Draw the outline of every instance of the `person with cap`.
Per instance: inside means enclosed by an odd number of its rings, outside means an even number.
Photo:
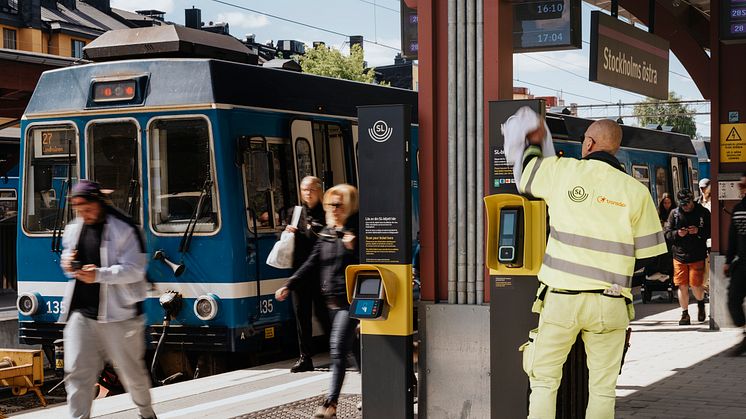
[[[674,283],[678,288],[678,296],[682,314],[678,325],[690,325],[691,321],[688,311],[690,286],[697,301],[699,322],[704,322],[706,318],[704,295],[704,281],[705,261],[707,257],[707,241],[710,237],[711,230],[710,221],[710,212],[700,204],[694,201],[693,193],[688,189],[681,189],[677,195],[679,206],[670,213],[665,232],[666,239],[670,241],[672,249],[674,262]]]
[[[147,292],[145,273],[148,258],[138,226],[128,217],[112,207],[97,182],[81,179],[71,190],[70,201],[77,217],[65,227],[62,239],[63,249],[60,266],[69,279],[61,305],[66,308],[58,321],[66,323],[63,333],[65,349],[64,357],[65,383],[70,418],[85,419],[90,417],[95,385],[106,360],[111,362],[137,407],[141,418],[156,418],[150,395],[151,380],[145,365],[145,327],[142,304]]]
[[[711,192],[710,179],[704,178],[699,181],[700,196],[697,201],[701,205],[709,211],[711,211]]]
[[[545,200],[548,205],[550,232],[545,254],[538,276],[541,283],[533,309],[540,314],[536,336],[523,349],[523,366],[530,380],[529,419],[555,419],[556,398],[567,356],[580,334],[585,344],[589,374],[589,394],[585,417],[596,419],[613,419],[615,410],[615,388],[622,361],[627,327],[634,314],[632,303],[631,280],[638,261],[651,259],[667,251],[655,205],[647,188],[625,172],[615,156],[621,145],[622,128],[613,120],[597,120],[589,126],[582,137],[582,159],[556,157],[543,145],[550,136],[545,122],[529,108],[523,108],[503,125],[506,145],[523,147],[522,157],[511,152],[505,159],[522,167],[522,175],[516,176],[519,192]]]

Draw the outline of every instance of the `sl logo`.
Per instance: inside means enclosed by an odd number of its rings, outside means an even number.
[[[568,191],[568,196],[570,200],[576,203],[579,203],[584,201],[587,199],[588,195],[585,191],[583,187],[579,186],[575,186],[572,190]]]
[[[368,129],[368,133],[373,140],[380,143],[387,141],[391,137],[393,130],[392,128],[388,126],[386,122],[382,120],[379,120],[374,123],[372,127]]]

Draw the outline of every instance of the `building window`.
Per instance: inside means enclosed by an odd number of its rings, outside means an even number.
[[[3,28],[3,48],[8,49],[17,49],[16,35],[16,31],[14,30]]]
[[[83,41],[73,39],[72,41],[71,39],[71,56],[75,58],[83,58],[83,47],[85,46],[85,42]]]

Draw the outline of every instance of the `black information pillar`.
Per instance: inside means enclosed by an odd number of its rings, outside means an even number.
[[[411,196],[410,163],[408,153],[411,125],[411,109],[408,105],[359,106],[359,149],[358,153],[360,202],[360,263],[399,266],[411,264]],[[380,419],[413,418],[413,382],[414,378],[412,357],[413,335],[367,334],[364,325],[362,337],[362,375],[363,419]],[[397,286],[411,286],[411,277],[400,282],[410,281]],[[389,318],[387,322],[399,320]],[[400,300],[396,305],[406,303]]]
[[[490,274],[490,325],[491,403],[492,418],[525,417],[528,411],[529,380],[522,366],[522,353],[516,349],[528,340],[530,330],[538,326],[538,316],[530,311],[539,284],[537,276],[505,275],[494,275]],[[541,100],[489,101],[490,122],[494,124],[489,136],[490,154],[488,164],[490,194],[518,194],[513,175],[513,166],[507,164],[504,153],[504,139],[499,126],[522,107],[527,106],[544,116],[544,105]],[[563,368],[563,376],[557,399],[557,419],[584,419],[588,396],[588,371],[585,365],[586,359],[582,339],[578,338]]]

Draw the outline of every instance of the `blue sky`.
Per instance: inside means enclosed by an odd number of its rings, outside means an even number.
[[[371,66],[391,64],[400,45],[399,0],[275,0],[269,1],[229,0],[224,2],[212,0],[111,0],[111,6],[127,10],[156,9],[166,12],[166,20],[184,24],[184,9],[194,6],[202,10],[202,19],[205,23],[223,21],[229,23],[231,34],[241,39],[246,34],[255,34],[257,41],[296,39],[310,45],[313,41],[324,41],[328,45],[345,51],[349,49],[346,37],[267,16],[269,14],[347,35],[363,35],[366,40],[364,57]],[[590,11],[596,8],[583,2],[583,42],[581,50],[518,54],[514,58],[514,85],[528,87],[533,94],[544,96],[561,96],[567,103],[577,103],[581,105],[637,102],[645,99],[639,95],[588,81]],[[681,63],[671,54],[670,64],[669,89],[688,100],[702,100],[701,95]],[[698,134],[709,137],[710,123],[709,115],[699,115],[697,119]],[[595,110],[592,116],[616,116],[618,111],[615,107],[607,110]],[[262,13],[255,13],[225,3],[241,6]],[[709,112],[709,107],[700,107],[698,111]],[[622,115],[631,111],[622,109]],[[582,110],[580,115],[590,115]],[[380,46],[367,41],[375,41]]]

